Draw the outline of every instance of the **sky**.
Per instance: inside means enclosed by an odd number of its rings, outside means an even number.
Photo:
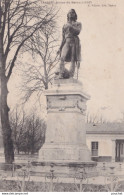
[[[124,0],[94,0],[90,1],[86,0],[71,0],[66,1],[62,0],[57,0],[55,5],[57,5],[60,9],[58,20],[59,28],[60,40],[61,42],[61,32],[62,26],[66,23],[68,11],[72,8],[75,9],[78,16],[78,21],[82,23],[82,30],[79,37],[81,42],[82,54],[82,58],[81,65],[79,73],[79,80],[82,81],[84,91],[89,94],[91,98],[87,103],[87,111],[92,115],[97,114],[95,115],[101,116],[108,121],[119,121],[123,119],[124,107],[124,43],[124,9],[123,11],[124,4]],[[12,77],[11,81],[9,85],[10,92],[8,100],[9,105],[14,105],[16,101],[14,97],[16,93],[15,90],[15,72]],[[48,3],[52,1],[47,0]]]

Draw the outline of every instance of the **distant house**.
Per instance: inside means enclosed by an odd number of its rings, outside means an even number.
[[[88,147],[89,148],[91,152],[92,160],[100,161],[104,161],[123,162],[124,160],[124,123],[108,123],[98,124],[94,124],[88,123],[90,124],[86,124],[86,135],[87,139],[86,140]]]

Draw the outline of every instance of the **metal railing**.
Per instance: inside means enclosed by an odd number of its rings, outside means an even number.
[[[124,191],[122,183],[124,182],[124,166],[122,163],[116,164],[101,163],[100,165],[95,168],[91,169],[85,169],[85,167],[79,168],[74,174],[60,173],[57,170],[56,172],[56,168],[52,163],[47,172],[42,170],[43,171],[37,171],[35,167],[31,165],[33,164],[29,161],[26,163],[18,164],[14,163],[10,165],[10,164],[1,163],[0,166],[0,181],[4,183],[5,181],[7,182],[14,181],[16,184],[16,189],[18,189],[18,191],[22,191],[22,192],[27,190],[27,186],[31,186],[32,184],[36,190],[37,191],[41,190],[37,185],[39,182],[41,187],[42,185],[42,191],[50,191],[48,192],[57,191],[80,191],[78,192],[87,191],[112,191],[110,192],[119,191]],[[97,182],[101,179],[101,183]],[[28,187],[28,191],[30,190]]]

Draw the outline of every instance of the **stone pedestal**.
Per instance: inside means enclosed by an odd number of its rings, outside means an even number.
[[[86,102],[89,98],[89,96],[83,92],[82,88],[82,84],[78,81],[74,79],[59,79],[61,80],[56,80],[51,89],[46,90],[45,94],[47,101],[47,114],[48,112],[47,121],[47,127],[46,134],[45,143],[39,152],[39,162],[61,162],[65,163],[74,162],[80,163],[79,162],[91,162],[90,152],[86,144],[86,139],[85,120]]]

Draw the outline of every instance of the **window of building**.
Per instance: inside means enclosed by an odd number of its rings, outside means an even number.
[[[91,142],[91,155],[94,156],[98,156],[98,142]]]

